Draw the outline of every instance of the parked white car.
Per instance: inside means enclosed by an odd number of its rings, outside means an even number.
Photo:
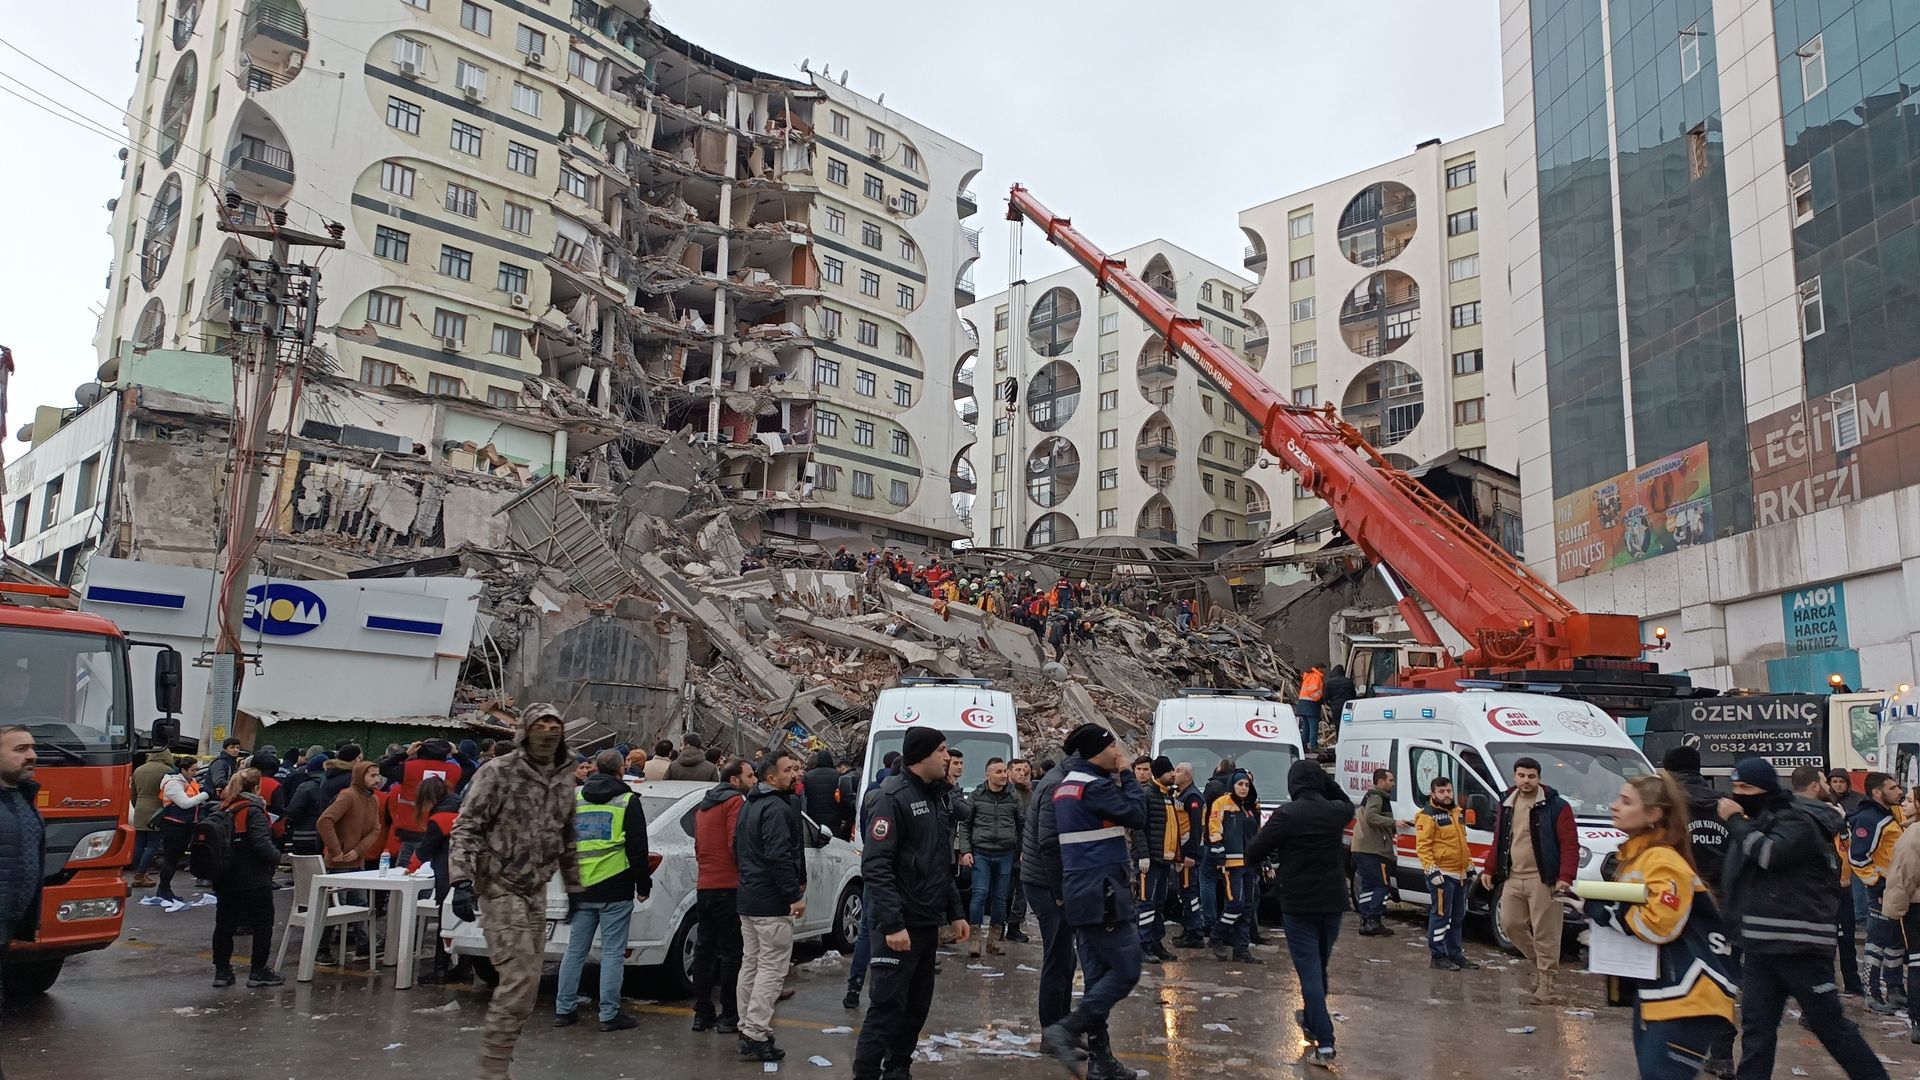
[[[704,781],[651,781],[632,785],[646,819],[653,888],[647,901],[637,901],[629,926],[626,964],[630,967],[660,967],[672,986],[689,993],[695,940],[697,868],[693,841],[696,809],[712,784]],[[796,929],[796,941],[825,938],[830,947],[850,954],[863,912],[859,852],[850,844],[808,821],[809,832],[816,838],[807,848],[808,906]],[[565,893],[557,875],[548,885],[546,956],[558,960],[568,944]],[[480,925],[459,920],[448,910],[442,934],[449,952],[486,958],[487,946]],[[598,945],[589,952],[589,963],[598,963]]]

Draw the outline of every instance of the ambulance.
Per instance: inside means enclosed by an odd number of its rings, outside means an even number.
[[[1574,813],[1579,844],[1578,878],[1599,880],[1603,861],[1625,841],[1625,834],[1612,827],[1609,808],[1626,780],[1655,770],[1615,719],[1590,704],[1576,700],[1530,694],[1469,690],[1460,692],[1395,695],[1355,700],[1341,722],[1335,764],[1338,782],[1357,805],[1371,788],[1374,770],[1386,767],[1396,778],[1392,817],[1412,821],[1435,777],[1452,779],[1457,803],[1465,810],[1470,848],[1480,869],[1492,855],[1494,818],[1500,798],[1511,788],[1513,762],[1527,756],[1540,762],[1543,782],[1568,803]],[[1424,907],[1430,902],[1416,855],[1414,829],[1398,829],[1392,885],[1396,899]],[[1499,901],[1475,885],[1469,895],[1470,911],[1492,913]],[[1494,936],[1506,947],[1496,918],[1492,920]]]
[[[899,686],[883,690],[876,700],[862,764],[867,785],[871,785],[884,765],[886,754],[902,749],[907,729],[917,726],[931,727],[945,733],[948,750],[963,752],[962,790],[970,791],[985,781],[988,759],[997,757],[1009,762],[1020,754],[1015,707],[1010,693],[992,689],[990,680],[935,677],[903,678]]]
[[[1162,699],[1155,710],[1152,737],[1152,754],[1193,766],[1196,786],[1204,787],[1221,759],[1228,758],[1253,775],[1264,813],[1287,799],[1286,778],[1291,765],[1303,757],[1298,723],[1290,705],[1277,700],[1271,690],[1244,689],[1181,688],[1175,698]]]

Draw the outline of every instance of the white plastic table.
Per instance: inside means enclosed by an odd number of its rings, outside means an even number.
[[[407,989],[413,985],[418,921],[416,915],[418,899],[432,892],[434,880],[431,868],[423,866],[420,873],[408,874],[396,868],[383,875],[377,870],[329,873],[315,878],[314,912],[324,912],[330,902],[330,893],[334,891],[385,892],[391,894],[387,904],[389,923],[383,962],[396,968],[395,989]],[[297,982],[312,982],[321,933],[303,933]]]

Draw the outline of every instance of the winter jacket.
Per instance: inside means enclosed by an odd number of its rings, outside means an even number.
[[[1358,808],[1350,849],[1356,854],[1367,854],[1388,858],[1395,857],[1396,820],[1393,816],[1391,795],[1375,786],[1363,796]]]
[[[1257,866],[1273,857],[1284,910],[1302,914],[1332,914],[1348,910],[1346,831],[1355,814],[1353,802],[1334,779],[1315,760],[1294,761],[1287,776],[1289,799],[1271,814],[1246,851],[1248,865]]]
[[[642,773],[645,780],[654,781],[667,779],[666,772],[674,763],[671,759],[651,756],[643,766]]]
[[[1323,701],[1328,718],[1337,724],[1346,704],[1352,701],[1356,695],[1357,689],[1354,680],[1342,671],[1327,675],[1324,685]]]
[[[422,840],[416,847],[408,868],[410,873],[423,865],[431,866],[435,881],[435,899],[446,896],[450,886],[448,862],[451,835],[460,810],[461,796],[450,793],[429,811]]]
[[[280,853],[272,838],[269,814],[265,803],[257,794],[247,793],[221,805],[234,817],[233,858],[226,874],[211,883],[216,894],[230,889],[239,892],[265,892],[271,890],[273,875],[279,864]]]
[[[291,854],[312,855],[323,853],[317,827],[318,818],[327,806],[322,800],[324,785],[319,771],[324,769],[323,762],[318,769],[304,769],[297,775],[306,777],[287,798],[284,819],[285,830]]]
[[[1693,859],[1696,869],[1709,888],[1719,894],[1729,829],[1718,815],[1718,802],[1722,796],[1699,773],[1669,770],[1686,792],[1690,819],[1689,830]]]
[[[937,927],[966,917],[955,879],[952,835],[945,781],[924,782],[907,770],[885,782],[874,795],[865,816],[862,876],[868,892],[873,933],[883,936],[903,929]]]
[[[1870,889],[1879,884],[1891,862],[1893,850],[1902,831],[1898,817],[1876,801],[1869,799],[1863,801],[1847,820],[1851,835],[1849,859],[1855,877]]]
[[[223,797],[227,786],[235,772],[239,771],[243,759],[234,757],[223,749],[207,764],[203,787],[213,799],[217,800]]]
[[[1209,859],[1212,866],[1228,869],[1239,869],[1246,865],[1246,849],[1258,831],[1257,817],[1230,792],[1219,797],[1209,809],[1207,830]]]
[[[1649,892],[1646,903],[1585,901],[1584,911],[1594,923],[1628,934],[1659,949],[1658,974],[1649,980],[1608,977],[1609,1003],[1624,1004],[1623,984],[1637,996],[1640,1016],[1649,1022],[1714,1016],[1732,1023],[1739,965],[1726,941],[1726,931],[1712,896],[1684,856],[1672,848],[1654,843],[1648,833],[1630,837],[1622,847],[1611,881],[1644,884]],[[1833,926],[1825,926],[1827,955],[1833,951]]]
[[[1145,794],[1130,770],[1122,770],[1116,778],[1076,754],[1065,761],[1066,776],[1051,794],[1062,869],[1061,890],[1062,914],[1068,926],[1079,927],[1133,925],[1137,911],[1133,885],[1134,870],[1126,830],[1145,827],[1147,814]]]
[[[969,814],[965,821],[955,824],[960,853],[1001,854],[1018,852],[1025,818],[1018,795],[1010,783],[1000,792],[994,792],[983,782],[973,793],[969,803]]]
[[[838,834],[845,811],[840,799],[840,775],[834,764],[831,751],[821,750],[815,755],[812,768],[803,774],[801,782],[806,814],[817,824]]]
[[[1882,909],[1887,918],[1897,921],[1903,918],[1911,908],[1916,897],[1920,897],[1920,829],[1905,830],[1895,847],[1892,863],[1886,876],[1887,883],[1882,898]]]
[[[327,865],[330,869],[356,870],[377,859],[387,824],[386,817],[377,793],[361,785],[349,785],[320,816],[316,826],[323,844]],[[354,772],[365,777],[368,786],[379,771],[377,764],[369,759],[355,762]]]
[[[394,785],[393,826],[403,840],[416,841],[424,834],[425,818],[432,808],[418,809],[415,804],[416,795],[420,784],[430,777],[438,777],[446,783],[449,791],[459,790],[463,773],[462,766],[450,759],[451,746],[444,740],[429,740],[421,746],[418,756],[409,758],[403,750],[382,760],[379,767],[380,774]]]
[[[838,779],[836,789],[841,810],[840,822],[834,831],[841,838],[851,840],[855,830],[861,799],[861,780],[858,769],[850,769]]]
[[[37,804],[40,785],[33,780],[24,780],[15,788],[0,787],[0,930],[10,927],[14,940],[28,940],[35,936],[39,921],[41,894],[45,876],[46,832]]]
[[[449,861],[451,882],[471,881],[481,893],[492,887],[523,897],[539,897],[554,874],[560,872],[566,891],[572,895],[581,889],[575,852],[574,806],[575,796],[573,753],[562,738],[551,761],[535,761],[527,745],[528,724],[523,716],[515,735],[516,748],[482,766],[467,789],[454,830]]]
[[[163,778],[161,789],[162,803],[161,820],[171,824],[189,826],[199,818],[201,806],[209,800],[209,794],[183,772],[175,772]]]
[[[1430,887],[1439,875],[1464,880],[1473,870],[1473,861],[1467,838],[1463,811],[1457,804],[1441,807],[1430,802],[1416,813],[1415,820],[1417,858]]]
[[[1182,852],[1182,857],[1194,860],[1197,865],[1207,845],[1207,808],[1197,788],[1190,784],[1175,796],[1181,811],[1187,819],[1187,841]]]
[[[350,786],[354,769],[358,761],[344,761],[337,758],[329,758],[324,763],[322,772],[320,802],[322,810],[332,805],[340,792]]]
[[[740,874],[734,851],[734,840],[744,801],[743,793],[728,783],[721,782],[708,791],[696,808],[694,837],[698,890],[737,889],[740,883]]]
[[[580,804],[604,805],[622,797],[627,799],[623,823],[626,867],[609,878],[583,888],[576,898],[583,903],[615,903],[647,898],[651,892],[647,824],[640,801],[623,780],[595,771],[579,790],[575,813],[576,841],[594,839],[588,832],[606,815],[580,812]]]
[[[1728,819],[1728,840],[1721,878],[1728,925],[1735,930],[1746,952],[1763,955],[1832,957],[1835,928],[1842,899],[1835,888],[1839,867],[1833,838],[1843,825],[1836,811],[1782,791],[1765,796],[1754,816],[1736,815]]]
[[[1551,885],[1573,882],[1577,878],[1579,845],[1574,816],[1570,806],[1552,787],[1542,785],[1539,796],[1531,807],[1529,821],[1533,852],[1542,882]],[[1509,817],[1518,789],[1513,789],[1504,794],[1496,810],[1493,835],[1495,848],[1492,868],[1496,883],[1507,879],[1511,869],[1511,833]]]
[[[803,900],[806,886],[805,845],[802,819],[790,795],[762,781],[748,793],[736,826],[734,853],[741,879],[735,907],[741,916],[762,917],[787,916],[793,903]]]
[[[176,771],[172,755],[169,751],[162,749],[151,752],[146,761],[133,771],[131,823],[136,830],[145,831],[157,828],[156,818],[159,814],[161,806],[160,790],[165,777]]]
[[[1152,781],[1144,786],[1147,820],[1145,827],[1131,833],[1131,854],[1136,863],[1142,858],[1161,865],[1170,865],[1179,861],[1189,839],[1189,826],[1177,797],[1171,788]]]
[[[1021,848],[1021,882],[1043,885],[1057,897],[1060,893],[1063,874],[1061,866],[1057,827],[1052,795],[1066,775],[1064,764],[1057,764],[1035,783],[1028,814],[1025,820]]]
[[[682,749],[674,761],[665,769],[664,780],[690,780],[716,782],[720,779],[718,766],[706,760],[703,750],[691,746]]]

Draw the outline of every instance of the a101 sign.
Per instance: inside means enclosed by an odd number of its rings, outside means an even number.
[[[1849,647],[1845,601],[1844,584],[1838,582],[1809,587],[1782,595],[1786,652],[1790,655],[1845,649]]]

